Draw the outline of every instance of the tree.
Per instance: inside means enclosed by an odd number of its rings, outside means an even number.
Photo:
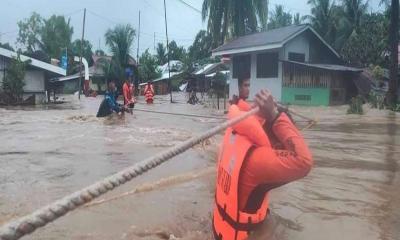
[[[342,0],[342,4],[344,15],[344,17],[349,25],[350,30],[353,31],[353,30],[358,31],[361,25],[363,18],[367,12],[368,8],[368,1],[364,2],[364,0]]]
[[[192,46],[189,47],[188,51],[189,59],[191,62],[195,62],[202,59],[209,58],[211,55],[211,49],[212,51],[211,42],[211,38],[207,33],[205,30],[200,30],[197,34],[193,43]]]
[[[297,13],[293,15],[293,25],[298,25],[302,24],[304,19],[305,19],[304,16],[302,18],[299,13]]]
[[[239,0],[204,0],[202,7],[202,18],[204,22],[208,17],[208,23],[207,30],[211,37],[212,41],[212,47],[215,48],[220,45],[223,44],[228,37],[235,37],[244,35],[247,33],[255,32],[260,29],[266,30],[268,15],[268,0],[245,0],[247,1]]]
[[[5,77],[3,81],[3,89],[6,94],[15,102],[18,102],[22,100],[23,88],[25,84],[24,80],[25,76],[25,74],[26,62],[21,61],[19,52],[16,58],[12,58]]]
[[[17,42],[25,46],[28,53],[32,53],[38,50],[40,50],[42,45],[41,40],[41,33],[44,25],[44,21],[42,17],[37,13],[35,12],[34,11],[30,17],[18,22],[19,31],[18,35]]]
[[[95,51],[95,55],[98,56],[105,56],[105,52],[103,50],[99,49]]]
[[[372,13],[364,16],[363,25],[358,31],[354,31],[347,39],[340,52],[346,63],[360,67],[365,67],[371,64],[376,65],[387,66],[388,64],[384,53],[389,51],[387,33],[389,29],[389,22],[387,16],[382,13]]]
[[[310,21],[313,27],[328,43],[333,44],[336,38],[337,24],[337,19],[336,17],[338,12],[338,8],[334,5],[334,1],[328,0],[308,0],[308,2],[311,6],[311,15],[306,16]]]
[[[388,105],[394,107],[397,102],[398,78],[398,54],[399,32],[399,0],[391,0],[390,21],[389,37],[390,49],[390,74],[389,89],[387,97]]]
[[[180,48],[174,40],[169,43],[169,59],[172,60],[177,60],[184,61],[185,55],[186,55],[186,51],[184,47],[180,46]]]
[[[292,25],[292,16],[289,12],[285,12],[284,7],[281,5],[276,5],[274,10],[270,13],[270,16],[268,24],[268,29],[273,29],[287,26]]]
[[[69,48],[71,44],[71,40],[73,32],[73,28],[70,24],[70,20],[66,21],[65,16],[59,16],[53,15],[48,19],[44,21],[44,25],[41,32],[42,47],[45,52],[52,58],[60,59],[63,51],[65,51],[65,48]]]
[[[8,43],[0,43],[0,47],[11,51],[14,51],[14,48]]]
[[[157,59],[156,57],[150,54],[148,49],[146,49],[146,51],[141,55],[139,59],[140,64],[139,69],[139,75],[142,82],[149,82],[147,81],[153,80],[160,77],[161,73],[158,68]]]
[[[123,25],[121,24],[116,26],[112,29],[108,29],[105,35],[106,43],[108,46],[112,55],[112,62],[110,66],[113,68],[112,71],[115,74],[118,81],[118,85],[122,85],[122,80],[125,74],[125,69],[128,65],[131,49],[132,51],[133,44],[136,34],[135,29],[129,24]]]
[[[82,55],[88,62],[89,66],[92,66],[93,64],[92,54],[93,55],[92,49],[92,45],[88,40],[84,40],[83,43],[83,50]],[[76,39],[72,44],[71,48],[74,56],[80,56],[81,50],[81,39]]]
[[[159,65],[163,65],[167,62],[167,58],[166,49],[164,45],[162,43],[158,43],[157,45],[156,52],[157,52],[156,57]]]

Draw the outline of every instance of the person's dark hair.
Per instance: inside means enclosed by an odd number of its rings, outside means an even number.
[[[240,87],[243,83],[244,81],[250,79],[250,74],[241,74],[243,75],[239,76],[238,81],[238,86]]]

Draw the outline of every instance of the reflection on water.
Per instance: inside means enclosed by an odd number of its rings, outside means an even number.
[[[101,98],[83,98],[81,102],[68,96],[71,100],[65,104],[46,106],[0,109],[0,223],[28,213],[52,201],[169,147],[173,146],[217,124],[219,120],[136,112],[132,115],[118,116],[102,119],[94,118]],[[252,235],[251,239],[400,239],[400,231],[395,227],[400,225],[400,195],[397,189],[400,184],[399,173],[400,148],[399,116],[382,111],[370,110],[363,116],[345,115],[346,107],[314,108],[301,108],[297,111],[318,118],[319,124],[303,134],[311,146],[316,166],[307,178],[275,190],[271,194],[271,216],[261,228]],[[197,178],[191,178],[162,188],[123,197],[114,201],[78,210],[28,237],[25,239],[173,239],[173,237],[185,239],[211,239],[210,229],[214,182],[214,175],[211,173]],[[172,176],[199,172],[215,165],[215,157],[220,136],[183,154],[105,196],[109,198],[128,192],[143,184]],[[158,97],[155,105],[138,104],[138,108],[169,112],[209,115],[217,113],[200,105],[170,104],[168,97]],[[176,96],[178,101],[184,102],[183,96]]]

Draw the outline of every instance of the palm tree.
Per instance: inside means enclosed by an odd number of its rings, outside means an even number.
[[[214,48],[221,44],[223,44],[228,37],[235,37],[243,35],[250,32],[254,32],[260,29],[266,29],[268,12],[268,0],[245,0],[247,1],[239,0],[204,0],[202,8],[202,18],[204,22],[208,17],[208,31],[212,39],[212,47]]]
[[[158,43],[157,45],[156,52],[156,57],[159,65],[164,65],[167,61],[166,49],[164,45],[162,43]]]
[[[398,74],[398,53],[399,31],[398,33],[399,25],[399,0],[391,0],[390,19],[390,25],[389,40],[391,53],[390,60],[390,78],[388,96],[388,104],[393,107],[394,107],[397,102]]]
[[[274,11],[271,12],[270,15],[268,26],[268,29],[272,29],[282,27],[288,26],[292,24],[292,15],[284,10],[284,7],[281,5],[276,5]],[[300,20],[300,15],[299,18]]]
[[[342,0],[342,4],[344,12],[344,16],[350,25],[352,31],[354,30],[358,31],[359,28],[361,24],[363,16],[367,13],[368,7],[368,1],[364,2],[364,0]]]
[[[308,0],[308,2],[311,6],[311,15],[307,16],[314,28],[327,42],[331,44],[335,42],[337,26],[337,21],[338,7],[334,5],[334,1],[328,0]]]
[[[117,69],[112,69],[117,75],[120,82],[124,77],[125,69],[128,65],[131,49],[132,51],[133,44],[136,34],[136,32],[130,24],[123,25],[119,24],[113,29],[108,29],[105,35],[106,43],[110,49],[110,51],[112,54],[112,62],[111,66]]]

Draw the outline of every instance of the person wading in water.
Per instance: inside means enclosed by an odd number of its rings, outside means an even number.
[[[268,90],[262,90],[255,97],[255,106],[260,107],[259,116],[252,116],[226,130],[218,160],[218,167],[216,183],[215,204],[213,215],[213,230],[215,239],[222,240],[240,240],[247,239],[250,233],[267,219],[269,214],[269,191],[273,189],[302,178],[306,176],[312,168],[313,162],[311,153],[301,134],[285,112],[279,112],[271,94]],[[228,113],[230,119],[235,118],[252,108],[247,102],[243,101],[239,104],[231,106]],[[278,149],[273,147],[276,143],[270,141],[275,138],[282,147]],[[242,95],[242,100],[247,94]]]
[[[110,115],[114,112],[119,114],[123,114],[125,111],[129,111],[129,109],[125,106],[117,103],[116,98],[116,89],[115,82],[111,80],[108,84],[108,90],[106,91],[104,100],[101,103],[98,111],[96,117],[105,117]]]

